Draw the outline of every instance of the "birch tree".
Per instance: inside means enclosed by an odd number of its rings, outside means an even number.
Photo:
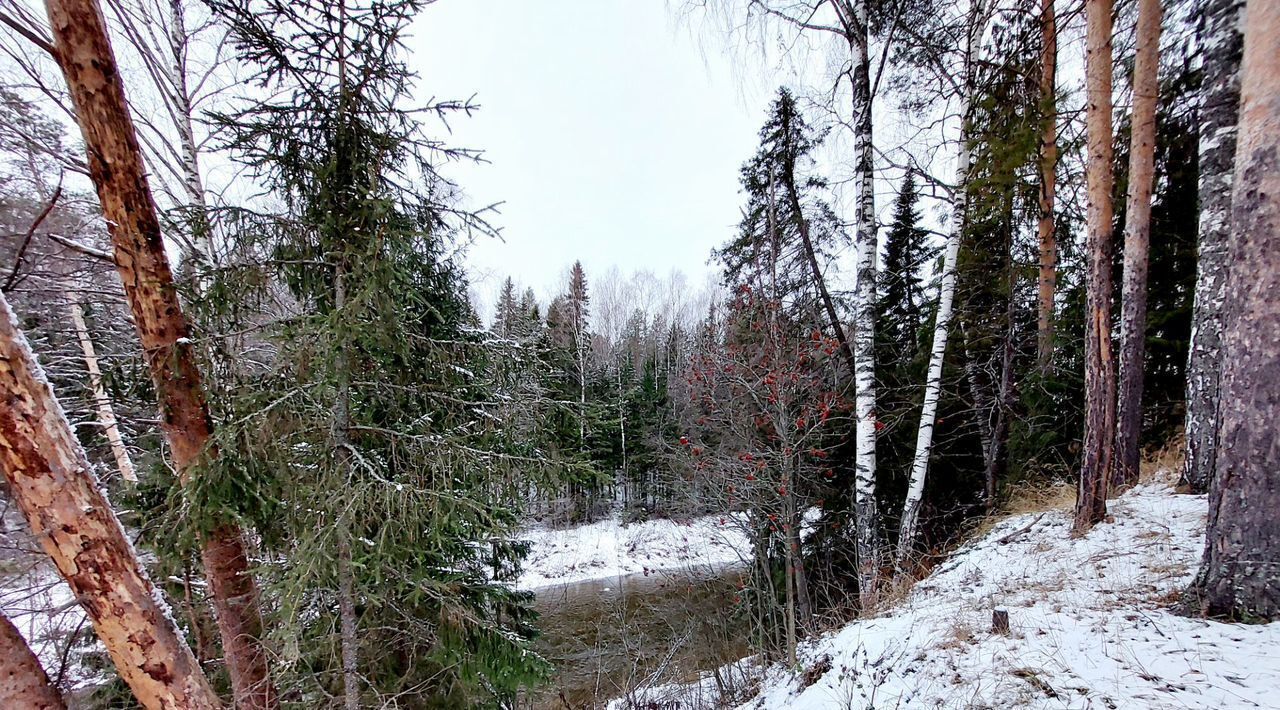
[[[90,175],[97,190],[114,248],[114,257],[151,372],[160,406],[162,427],[181,478],[188,485],[199,467],[218,455],[211,445],[211,424],[184,312],[179,303],[140,149],[100,7],[95,0],[50,0],[46,3],[57,58],[69,90],[87,150]],[[278,704],[259,637],[262,629],[256,585],[248,570],[248,554],[240,529],[224,518],[210,525],[203,542],[202,558],[212,594],[225,655],[238,705],[247,708],[271,708]]]
[[[1231,213],[1233,161],[1236,150],[1236,119],[1239,96],[1239,76],[1242,46],[1240,21],[1244,0],[1203,0],[1196,34],[1202,57],[1203,77],[1199,114],[1199,229],[1197,271],[1190,352],[1188,357],[1186,407],[1186,462],[1182,480],[1195,492],[1207,492],[1215,467],[1220,400],[1219,371],[1224,354],[1221,348],[1223,305],[1226,294],[1226,256]]]
[[[937,416],[947,344],[950,332],[957,280],[957,262],[966,222],[967,204],[966,186],[971,166],[972,101],[974,89],[974,62],[978,60],[977,51],[991,11],[990,5],[982,0],[978,0],[970,6],[964,31],[965,37],[959,81],[950,78],[947,83],[958,101],[961,120],[955,163],[956,182],[952,195],[951,226],[944,249],[942,269],[929,363],[915,449],[899,531],[897,561],[900,568],[909,557],[916,537]],[[935,58],[930,67],[941,77],[951,77],[950,71]]]
[[[1127,486],[1137,482],[1139,459],[1139,436],[1141,432],[1147,310],[1147,280],[1156,135],[1156,112],[1159,95],[1158,71],[1162,13],[1160,0],[1139,0],[1136,34],[1137,44],[1133,73],[1132,128],[1126,212],[1120,348],[1117,430],[1115,444],[1115,486]]]
[[[1085,69],[1087,154],[1086,173],[1087,210],[1086,230],[1087,270],[1085,322],[1085,413],[1083,461],[1079,479],[1073,532],[1083,533],[1106,517],[1106,496],[1112,473],[1115,418],[1115,376],[1112,363],[1111,324],[1112,279],[1111,270],[1113,208],[1112,203],[1112,0],[1086,0],[1086,65]]]
[[[1188,594],[1187,605],[1203,614],[1247,621],[1280,620],[1280,505],[1280,451],[1276,443],[1274,419],[1280,386],[1280,264],[1280,4],[1263,0],[1249,0],[1246,11],[1239,112],[1226,277],[1234,284],[1225,304],[1222,349],[1224,355],[1216,468],[1210,479],[1210,502],[1206,547],[1200,571]]]
[[[92,469],[4,297],[0,293],[0,395],[7,405],[0,409],[0,460],[12,495],[37,538],[83,606],[121,676],[145,708],[219,708],[220,703],[172,621],[92,473]]]

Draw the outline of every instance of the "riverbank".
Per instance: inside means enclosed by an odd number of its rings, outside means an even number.
[[[1010,517],[961,549],[892,608],[802,645],[800,670],[742,662],[692,685],[651,687],[611,707],[705,708],[720,707],[817,709],[858,707],[1127,708],[1276,708],[1276,688],[1280,688],[1280,622],[1267,625],[1228,624],[1176,616],[1168,610],[1195,573],[1203,549],[1206,501],[1203,496],[1178,495],[1166,481],[1142,485],[1109,504],[1115,522],[1103,523],[1081,538],[1070,537],[1070,511],[1055,510]],[[1008,612],[1009,632],[1000,634],[991,627],[994,610]]]
[[[520,536],[532,545],[517,586],[522,589],[535,590],[557,585],[637,574],[688,572],[708,572],[743,563],[750,555],[750,542],[735,518],[715,515],[681,520],[677,519],[650,520],[624,525],[616,518],[566,529],[530,528]]]

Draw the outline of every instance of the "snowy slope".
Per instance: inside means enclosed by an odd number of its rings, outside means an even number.
[[[532,544],[517,586],[531,590],[553,585],[646,572],[715,569],[739,563],[749,554],[750,544],[734,519],[708,516],[685,521],[654,520],[624,525],[613,519],[567,529],[530,529],[520,536]]]
[[[1280,622],[1258,627],[1182,618],[1166,611],[1174,594],[1189,583],[1202,552],[1206,499],[1174,493],[1166,483],[1142,485],[1111,504],[1115,522],[1101,524],[1080,540],[1069,538],[1070,515],[1063,511],[1012,517],[960,551],[916,587],[901,604],[879,617],[861,620],[803,647],[802,664],[809,674],[774,667],[764,671],[759,692],[743,708],[1264,708],[1280,708]],[[664,701],[663,707],[705,707],[715,700],[714,684],[707,680],[697,687],[651,689],[649,698]],[[991,632],[992,609],[1007,609],[1012,627],[1008,637]],[[1002,543],[1002,539],[1034,522],[1028,531]],[[700,702],[675,700],[680,694],[699,696]],[[803,688],[805,676],[817,681]]]

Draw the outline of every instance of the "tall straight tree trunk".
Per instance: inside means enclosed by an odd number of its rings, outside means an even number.
[[[1039,214],[1038,221],[1039,257],[1037,354],[1040,367],[1046,371],[1051,364],[1054,342],[1054,305],[1057,277],[1057,248],[1055,232],[1055,213],[1057,153],[1056,96],[1057,34],[1055,0],[1041,0],[1041,19],[1042,39],[1040,77],[1040,102],[1042,117],[1039,164],[1040,178],[1038,201]]]
[[[217,456],[210,442],[211,425],[188,333],[188,325],[177,295],[154,204],[145,173],[136,133],[127,107],[122,82],[97,0],[46,0],[57,60],[64,74],[87,150],[90,174],[99,197],[114,247],[114,257],[154,381],[160,406],[162,426],[181,480],[187,484],[196,466]],[[278,704],[260,639],[262,627],[256,586],[249,572],[242,532],[232,524],[224,522],[205,535],[202,556],[238,708],[275,708]]]
[[[1244,0],[1203,0],[1197,32],[1203,60],[1203,79],[1199,111],[1199,209],[1197,275],[1187,374],[1186,417],[1186,463],[1182,478],[1193,492],[1207,492],[1215,466],[1217,443],[1223,304],[1226,294],[1226,257],[1231,208],[1233,163],[1236,150],[1236,120],[1239,97],[1239,75],[1242,46],[1240,20]]]
[[[64,710],[66,706],[59,691],[51,683],[46,672],[18,630],[6,616],[0,613],[0,707],[27,710]]]
[[[360,709],[359,639],[355,592],[354,563],[352,556],[350,522],[339,519],[338,582],[339,629],[344,688],[344,705],[347,710]],[[334,451],[342,469],[348,469],[352,466],[349,436],[351,423],[350,366],[345,349],[340,349],[337,366],[336,393],[332,425]],[[340,261],[335,267],[334,286],[334,311],[340,315],[346,307],[346,265]]]
[[[870,78],[868,17],[866,2],[861,0],[854,3],[853,23],[857,36],[851,44],[853,55],[852,94],[855,135],[855,172],[854,181],[857,203],[855,218],[856,283],[852,306],[855,389],[855,533],[860,596],[864,610],[874,600],[881,562],[879,520],[876,485],[876,408],[874,331],[875,323],[877,230],[874,206],[874,167],[872,153],[872,102]]]
[[[98,419],[109,444],[119,472],[124,480],[136,483],[138,479],[131,458],[121,436],[112,405],[105,389],[94,345],[85,320],[82,306],[73,298],[69,306],[70,315],[90,378],[90,385],[98,414]]]
[[[1087,257],[1085,363],[1085,417],[1083,459],[1079,481],[1073,532],[1083,533],[1106,517],[1106,496],[1112,472],[1115,416],[1115,376],[1112,365],[1111,320],[1112,279],[1111,272],[1113,206],[1112,201],[1112,0],[1086,0],[1086,102],[1087,162],[1086,167],[1087,207]]]
[[[91,467],[4,297],[0,294],[0,402],[0,464],[9,483],[9,491],[42,546],[85,609],[119,673],[145,708],[218,708],[220,704],[146,574],[92,471]]]
[[[1222,372],[1220,446],[1210,487],[1210,505],[1206,546],[1202,567],[1189,595],[1201,613],[1243,620],[1280,620],[1280,483],[1280,447],[1277,443],[1274,420],[1280,397],[1280,299],[1280,4],[1270,0],[1250,0],[1247,9],[1235,174],[1227,274],[1233,286],[1226,304],[1222,348],[1226,356]]]
[[[1141,432],[1147,302],[1148,259],[1156,132],[1156,111],[1159,91],[1158,76],[1162,8],[1159,0],[1139,0],[1136,34],[1137,44],[1133,76],[1132,128],[1126,217],[1120,346],[1118,405],[1118,426],[1115,445],[1115,486],[1129,486],[1137,483],[1140,454],[1139,437]]]

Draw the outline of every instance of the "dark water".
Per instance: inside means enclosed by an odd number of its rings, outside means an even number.
[[[543,635],[537,644],[538,652],[555,664],[556,674],[551,685],[528,699],[528,708],[596,708],[642,684],[693,680],[700,671],[716,668],[747,654],[747,624],[734,603],[740,576],[738,570],[720,570],[716,572],[636,575],[562,585],[539,591],[536,603]]]

